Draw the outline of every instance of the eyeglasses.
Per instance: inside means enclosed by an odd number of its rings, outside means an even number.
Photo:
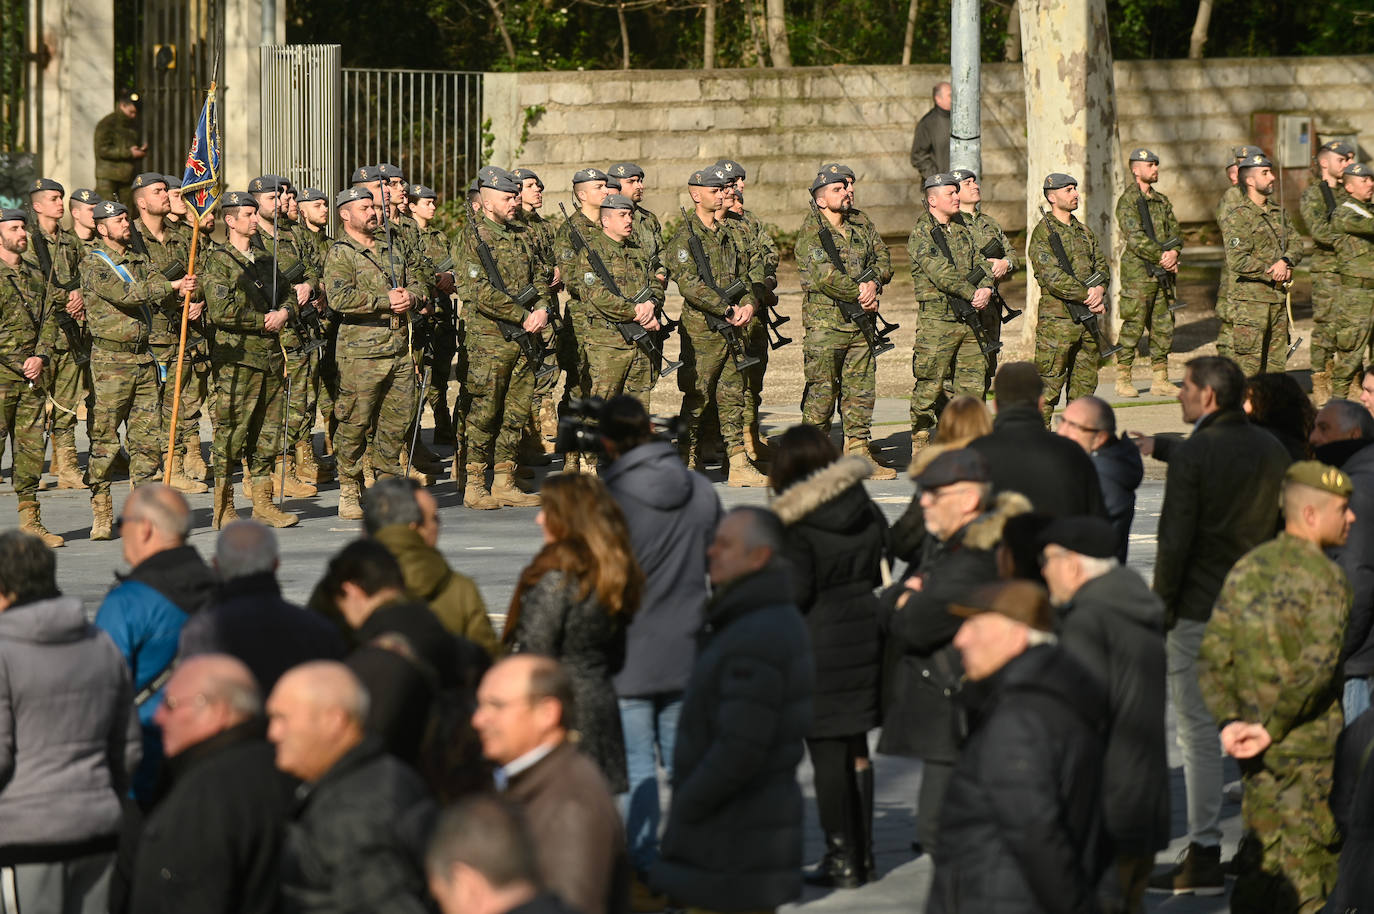
[[[1088,433],[1097,433],[1104,430],[1083,425],[1061,415],[1057,418],[1057,422],[1061,425],[1066,425]]]

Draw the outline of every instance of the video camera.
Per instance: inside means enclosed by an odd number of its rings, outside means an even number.
[[[583,453],[607,456],[602,440],[601,426],[606,413],[607,401],[602,397],[570,398],[565,412],[559,419],[555,440],[555,449],[560,454]],[[661,440],[672,441],[680,435],[683,427],[681,416],[663,418],[650,416],[650,424],[653,434]]]

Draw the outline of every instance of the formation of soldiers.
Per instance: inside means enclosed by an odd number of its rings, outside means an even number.
[[[560,220],[543,216],[544,184],[530,169],[483,168],[469,188],[459,230],[451,237],[434,225],[438,195],[389,164],[359,167],[334,203],[343,232],[329,236],[329,200],[269,173],[221,199],[226,242],[205,242],[194,273],[188,273],[191,233],[176,177],[146,172],[129,180],[127,204],[78,188],[70,197],[72,229],[63,227],[65,189],[45,177],[32,185],[31,210],[3,212],[0,296],[7,331],[0,349],[6,432],[15,438],[15,483],[23,526],[60,545],[43,527],[36,499],[48,437],[58,487],[91,489],[94,539],[113,538],[111,482],[123,471],[135,484],[159,475],[171,417],[182,305],[189,302],[190,336],[168,475],[182,492],[213,491],[215,528],[237,516],[231,475],[239,465],[254,517],[282,527],[297,521],[279,505],[338,477],[340,518],[359,518],[361,491],[379,475],[410,475],[427,485],[451,469],[417,434],[425,405],[433,412],[435,444],[455,448],[451,472],[472,509],[538,505],[530,467],[549,464],[557,418],[573,398],[634,395],[647,404],[659,376],[676,370],[683,401],[679,452],[694,467],[719,447],[731,486],[765,486],[769,446],[758,424],[768,352],[786,343],[776,305],[778,250],[745,202],[746,171],[724,158],[687,178],[690,206],[667,238],[658,217],[642,206],[646,173],[634,162],[580,169],[571,178],[573,210]],[[1043,181],[1046,210],[1027,241],[1027,260],[1041,287],[1035,358],[1046,385],[1046,421],[1066,386],[1069,400],[1093,392],[1104,357],[1117,354],[1117,394],[1138,397],[1131,373],[1136,351],[1148,351],[1157,396],[1175,392],[1167,374],[1182,234],[1167,197],[1156,189],[1160,159],[1144,148],[1130,152],[1131,180],[1115,210],[1127,246],[1121,262],[1119,347],[1104,337],[1109,265],[1103,247],[1074,213],[1080,203],[1076,179],[1056,172]],[[795,248],[803,294],[804,420],[828,430],[838,410],[846,451],[871,456],[877,480],[896,477],[870,447],[877,356],[894,348],[879,302],[895,271],[890,251],[855,200],[855,172],[836,162],[819,168]],[[957,169],[924,180],[926,210],[907,239],[918,314],[911,402],[913,451],[929,444],[942,401],[954,394],[984,395],[996,366],[1001,324],[1016,317],[997,289],[1020,265],[1002,228],[983,211],[976,174]],[[1303,196],[1304,217],[1315,238],[1313,358],[1321,396],[1355,383],[1374,315],[1374,176],[1343,143],[1330,143],[1317,156],[1322,179]],[[1226,246],[1219,347],[1249,374],[1283,368],[1289,343],[1286,291],[1299,256],[1283,209],[1273,202],[1274,167],[1259,149],[1240,147],[1218,215]],[[91,448],[83,475],[74,428],[83,400]],[[685,298],[679,321],[662,309],[669,278]],[[596,472],[594,453],[568,453],[563,469]],[[203,412],[214,427],[210,465],[203,461],[199,431]],[[665,358],[665,342],[680,328],[680,363]],[[325,418],[325,454],[314,453],[316,415]]]

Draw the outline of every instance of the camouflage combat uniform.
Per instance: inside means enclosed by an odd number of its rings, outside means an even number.
[[[1097,386],[1101,355],[1097,340],[1087,328],[1073,320],[1066,302],[1084,302],[1089,288],[1083,281],[1096,271],[1106,275],[1110,267],[1092,231],[1073,215],[1068,225],[1056,222],[1054,228],[1060,237],[1073,270],[1073,276],[1063,270],[1050,244],[1048,221],[1056,217],[1047,214],[1032,232],[1028,242],[1027,257],[1040,286],[1034,360],[1044,382],[1044,419],[1047,426],[1067,381],[1069,401],[1094,393]],[[1105,312],[1098,321],[1106,321]]]
[[[1125,245],[1120,266],[1118,307],[1122,323],[1118,341],[1121,348],[1116,357],[1119,365],[1128,368],[1133,364],[1141,338],[1148,330],[1150,362],[1156,368],[1167,368],[1172,345],[1175,321],[1164,299],[1159,280],[1150,275],[1147,265],[1157,265],[1165,250],[1161,243],[1178,238],[1181,246],[1181,229],[1168,198],[1155,188],[1147,197],[1133,181],[1116,202],[1116,220]],[[1139,210],[1139,201],[1144,198],[1153,226],[1153,238],[1146,232]]]
[[[953,394],[983,398],[987,363],[971,328],[955,316],[950,296],[970,302],[979,288],[992,287],[990,271],[984,271],[982,279],[976,286],[968,281],[975,263],[982,263],[973,234],[957,221],[942,226],[929,212],[917,221],[908,239],[918,323],[912,359],[914,384],[910,408],[912,435],[934,428],[946,380],[951,383]],[[953,260],[948,259],[934,237],[938,231],[943,237]]]
[[[805,384],[802,401],[803,421],[829,432],[838,399],[843,436],[866,445],[869,440],[875,399],[876,366],[874,357],[858,327],[847,319],[838,302],[858,302],[859,284],[855,278],[872,268],[881,287],[892,279],[891,257],[876,231],[845,216],[838,231],[830,231],[845,269],[837,270],[820,241],[820,231],[831,230],[828,222],[822,225],[814,211],[806,217],[798,234],[796,257],[803,291],[804,357]]]
[[[1328,803],[1336,740],[1342,729],[1340,655],[1353,592],[1342,570],[1310,542],[1285,533],[1242,556],[1226,577],[1202,642],[1200,685],[1210,712],[1222,725],[1234,720],[1263,724],[1274,742],[1259,758],[1240,761],[1244,784],[1243,820],[1263,848],[1259,870],[1238,876],[1232,898],[1232,911],[1318,912],[1336,879],[1338,835]]]
[[[559,365],[567,374],[563,402],[571,396],[587,396],[590,389],[585,335],[588,312],[579,300],[580,290],[577,282],[570,282],[569,277],[576,271],[577,252],[571,231],[566,220],[556,228],[553,243],[554,257],[569,298],[564,319],[558,333],[557,348]],[[569,219],[574,221],[584,239],[601,232],[599,223],[588,218],[578,209],[570,212]]]
[[[158,361],[163,382],[161,387],[163,416],[162,425],[165,434],[171,421],[176,366],[180,344],[180,333],[183,296],[173,288],[161,301],[151,307],[150,346]],[[147,250],[149,265],[165,278],[175,282],[186,274],[189,261],[189,235],[185,238],[177,231],[164,229],[164,240],[160,241],[138,220],[131,220],[134,231],[139,233]],[[178,459],[184,458],[186,441],[198,425],[200,406],[190,382],[192,373],[183,369],[182,388],[174,456]],[[187,360],[192,357],[188,336]]]
[[[1331,226],[1334,236],[1340,283],[1340,300],[1330,313],[1330,335],[1332,363],[1332,391],[1335,396],[1345,397],[1360,371],[1374,320],[1374,203],[1362,202],[1347,194],[1332,215]]]
[[[313,373],[316,361],[305,347],[307,340],[293,308],[293,314],[274,341],[285,349],[284,364],[289,383],[289,400],[287,404],[287,453],[291,454],[299,443],[312,441],[317,407],[314,395]],[[270,275],[274,252],[283,287],[290,290],[293,303],[297,301],[294,286],[288,286],[285,277],[295,271],[301,274],[300,282],[308,283],[314,288],[320,288],[322,280],[322,263],[311,256],[309,250],[301,248],[288,229],[286,220],[279,220],[279,238],[274,238],[261,222],[250,243],[255,258],[265,264],[263,276]]]
[[[323,284],[323,268],[328,251],[335,241],[325,230],[315,231],[303,226],[299,236],[298,247],[311,270],[321,277],[320,294],[323,307],[322,324],[326,334],[326,345],[318,351],[312,376],[311,391],[317,413],[325,419],[328,439],[332,441],[336,421],[334,407],[338,389],[338,373],[334,353],[338,327],[337,320],[333,318]]]
[[[435,284],[432,297],[433,307],[431,319],[434,332],[430,387],[423,393],[435,419],[436,432],[446,425],[453,429],[453,422],[448,397],[448,392],[456,353],[458,330],[457,297],[441,293]],[[431,225],[419,230],[423,254],[433,266],[435,273],[455,271],[450,252],[450,241],[442,230]]]
[[[527,230],[527,236],[540,266],[538,271],[551,286],[558,263],[555,248],[556,228],[552,222],[533,210],[525,210],[522,206],[515,216]],[[552,371],[534,381],[530,414],[531,434],[541,430],[552,435],[556,427],[556,405],[553,401],[553,393],[559,384],[559,371]],[[542,333],[545,346],[556,349],[565,339],[572,340],[572,330],[557,331],[551,326]],[[556,294],[551,292],[551,318],[559,307]],[[559,356],[559,366],[563,367],[564,357]],[[566,277],[559,278],[566,283]]]
[[[135,162],[129,148],[140,145],[140,132],[137,120],[126,117],[121,110],[116,109],[98,122],[93,135],[93,147],[95,162],[95,191],[102,200],[117,200],[127,207],[132,215],[135,211],[132,196],[131,186],[135,173]]]
[[[1341,184],[1331,187],[1319,178],[1303,190],[1298,209],[1315,246],[1308,262],[1312,290],[1313,325],[1311,339],[1311,369],[1313,373],[1330,372],[1333,350],[1333,313],[1341,298],[1341,281],[1335,246],[1335,235],[1331,223],[1333,212],[1347,196]],[[1336,395],[1344,396],[1343,390]]]
[[[975,250],[980,251],[978,261],[983,266],[990,277],[992,272],[991,259],[980,252],[993,240],[999,243],[1003,252],[1003,258],[1010,264],[1010,270],[1003,279],[994,281],[994,286],[1010,277],[1019,266],[1010,240],[995,219],[976,208],[973,212],[962,212],[956,217],[973,235]],[[982,312],[985,333],[990,342],[1001,342],[1002,317],[996,307],[989,307]],[[984,383],[984,395],[990,387],[996,368],[998,358],[995,353],[991,360],[985,360],[987,371]]]
[[[1262,208],[1246,198],[1225,215],[1222,226],[1223,241],[1226,249],[1226,270],[1230,277],[1229,308],[1231,316],[1233,358],[1247,378],[1263,372],[1284,372],[1286,365],[1286,351],[1289,344],[1285,289],[1268,277],[1266,271],[1283,256],[1295,266],[1301,255],[1287,244],[1295,237],[1282,207],[1268,200]]]
[[[14,488],[22,514],[28,504],[36,509],[38,487],[43,468],[45,447],[45,413],[47,386],[51,381],[56,341],[56,323],[46,314],[56,303],[50,291],[45,302],[45,280],[42,274],[24,259],[15,268],[0,260],[0,449],[8,438],[13,442],[12,460]],[[23,374],[24,362],[34,355],[46,359],[44,372],[32,386]]]
[[[647,406],[655,379],[651,358],[634,343],[626,340],[615,324],[622,322],[634,323],[636,307],[629,302],[647,287],[651,289],[655,301],[663,301],[664,283],[654,274],[649,255],[632,237],[623,242],[616,242],[600,231],[594,235],[584,236],[588,247],[580,252],[568,281],[579,285],[579,298],[586,312],[586,343],[588,355],[591,396],[608,399],[624,393],[635,397]],[[591,263],[591,252],[595,253],[616,284],[619,294],[612,292],[598,276]]]
[[[1233,279],[1223,263],[1217,298],[1216,311],[1219,322],[1218,334],[1216,343],[1218,354],[1224,357],[1231,358],[1233,354],[1233,319],[1230,299]],[[1214,214],[1219,230],[1229,213],[1245,199],[1245,195],[1238,185],[1232,185],[1225,190],[1218,203]]]
[[[758,426],[763,387],[770,351],[768,330],[766,326],[767,310],[762,295],[769,285],[776,286],[776,275],[780,260],[777,246],[759,219],[747,210],[740,215],[727,210],[724,216],[733,223],[738,223],[738,227],[753,246],[750,258],[761,264],[764,281],[764,287],[754,289],[759,308],[746,328],[746,351],[759,362],[745,371],[746,385],[744,423],[747,429]]]
[[[729,458],[745,454],[745,375],[736,368],[723,334],[710,329],[705,315],[724,321],[728,309],[725,301],[703,281],[689,246],[695,232],[711,270],[715,286],[724,290],[738,278],[748,284],[762,281],[762,265],[749,262],[750,243],[732,228],[730,222],[720,221],[712,228],[706,228],[694,210],[686,214],[695,224],[684,222],[664,247],[664,264],[684,297],[680,336],[682,368],[677,373],[679,390],[684,394],[681,412],[685,426],[678,442],[679,450],[688,460],[694,460],[700,432],[700,421],[707,402],[716,402],[720,427]],[[757,306],[752,291],[745,292],[737,307]],[[745,344],[747,326],[734,329],[741,344]]]

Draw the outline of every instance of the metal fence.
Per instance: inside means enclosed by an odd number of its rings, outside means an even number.
[[[481,72],[392,70],[343,68],[342,100],[342,167],[349,172],[358,165],[387,162],[402,168],[407,180],[433,186],[442,201],[458,200],[479,167],[482,141]]]
[[[261,79],[261,166],[263,173],[276,174],[288,178],[296,188],[315,187],[324,191],[331,202],[348,177],[343,171],[341,132],[335,127],[342,119],[340,49],[338,45],[289,45],[260,47]]]
[[[150,151],[139,169],[179,175],[184,172],[187,153],[210,84],[217,76],[211,71],[223,57],[226,0],[137,0],[136,13],[142,24],[140,45],[137,49],[138,73],[137,85],[142,98],[141,122]],[[225,89],[222,85],[217,97],[222,109],[225,104]]]
[[[31,24],[40,19],[37,5],[26,0],[0,0],[0,205],[15,206],[27,201],[27,186],[40,173],[42,142],[40,98],[31,88],[39,68],[47,63],[46,50],[37,38],[38,30]]]

